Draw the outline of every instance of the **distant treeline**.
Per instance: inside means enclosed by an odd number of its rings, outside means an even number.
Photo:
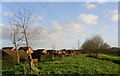
[[[102,53],[112,55],[120,56],[120,48],[114,47],[107,49],[98,49],[98,53]],[[85,50],[81,49],[81,53],[92,53],[89,51]]]

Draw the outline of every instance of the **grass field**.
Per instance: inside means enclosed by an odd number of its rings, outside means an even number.
[[[36,63],[35,64],[36,67],[40,70],[39,74],[44,75],[42,74],[47,75],[52,75],[59,74],[63,75],[66,74],[73,75],[88,74],[96,74],[94,75],[99,74],[119,74],[119,69],[120,65],[109,61],[96,59],[94,58],[86,57],[84,54],[82,55],[83,54],[76,56],[67,57],[60,59],[52,60]],[[4,68],[3,70],[3,74],[7,73],[7,74],[11,73],[12,74],[22,74],[23,72],[23,67],[19,66],[21,67],[17,66],[13,66],[15,67]]]
[[[100,54],[98,55],[104,58],[104,59],[115,60],[120,60],[120,56],[108,55],[104,54]]]

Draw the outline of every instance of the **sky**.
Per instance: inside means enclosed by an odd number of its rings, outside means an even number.
[[[48,49],[52,49],[52,45],[53,47],[54,45],[55,49],[69,49],[73,48],[73,47],[77,49],[78,47],[78,41],[79,39],[79,44],[82,45],[86,39],[96,34],[100,35],[104,40],[106,42],[111,46],[113,47],[117,47],[118,45],[118,2],[2,2],[2,13],[2,20],[0,20],[0,28],[2,28],[2,31],[0,31],[0,34],[2,34],[2,38],[0,38],[0,43],[2,43],[2,45],[0,47],[1,48],[4,46],[12,46],[6,35],[6,33],[9,33],[9,21],[8,17],[13,16],[16,10],[24,8],[31,9],[32,9],[33,17],[35,21],[31,26],[31,27],[35,29],[39,29],[39,31],[41,31],[39,36],[35,39],[31,41],[33,41],[32,44],[31,43],[33,49],[42,48]]]

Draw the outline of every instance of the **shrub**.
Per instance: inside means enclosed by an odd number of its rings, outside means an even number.
[[[16,60],[13,60],[13,59],[9,57],[10,58],[3,58],[2,61],[2,67],[7,67],[12,66],[16,64]]]
[[[41,55],[41,61],[43,61],[47,60],[52,59],[53,55],[47,54],[43,55]]]

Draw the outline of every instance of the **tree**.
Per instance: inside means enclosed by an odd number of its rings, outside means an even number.
[[[56,48],[55,44],[50,45],[52,46],[53,52],[53,57],[51,58],[55,59],[55,48]]]
[[[16,14],[15,12],[14,16],[10,19],[15,22],[14,23],[15,26],[11,26],[14,27],[13,30],[14,31],[13,34],[13,41],[16,36],[14,35],[18,35],[19,34],[19,35],[21,39],[17,38],[17,40],[20,40],[22,44],[24,44],[25,47],[29,48],[31,44],[30,42],[33,41],[31,39],[35,38],[39,33],[35,31],[31,30],[30,24],[31,26],[34,21],[32,15],[32,11],[28,9],[22,9],[24,10],[19,10]],[[33,71],[34,70],[32,58],[31,54],[29,51],[28,56],[29,60],[30,70]],[[16,41],[14,41],[15,43],[14,42],[15,47],[18,45]],[[16,30],[20,30],[20,35],[19,32],[19,31]]]
[[[12,42],[12,43],[14,46],[16,50],[17,50],[21,43],[23,38],[23,36],[21,36],[21,29],[20,31],[21,28],[17,25],[14,23],[10,22],[10,27],[11,31],[9,33],[9,37]]]
[[[17,64],[21,63],[20,62],[20,59],[19,54],[17,48],[18,50],[18,48],[21,44],[23,38],[24,36],[20,33],[22,32],[21,28],[18,24],[17,22],[16,24],[16,20],[12,17],[8,17],[9,21],[10,28],[8,29],[10,30],[8,34],[9,37],[8,37],[10,41],[11,41],[13,45],[16,50],[17,58]]]
[[[30,46],[29,40],[30,38],[29,39],[30,34],[31,33],[27,31],[29,31],[29,26],[30,26],[32,22],[32,17],[31,19],[32,14],[30,10],[28,10],[24,9],[22,13],[22,11],[18,11],[18,12],[15,16],[16,22],[22,29],[22,33],[24,37],[24,41],[27,48],[31,47]],[[34,70],[33,67],[32,57],[30,52],[28,53],[29,57],[28,57],[30,61],[29,62],[30,68],[32,72]]]
[[[110,48],[109,44],[108,44],[105,42],[104,41],[100,35],[94,35],[93,37],[89,38],[83,43],[81,47],[85,52],[91,54],[89,53],[97,54],[103,50],[103,49],[107,49]]]
[[[10,21],[10,25],[11,29],[10,27],[11,30],[9,34],[9,37],[12,42],[12,43],[14,46],[16,50],[17,58],[17,64],[21,63],[20,62],[20,58],[19,55],[18,50],[17,50],[21,43],[23,38],[23,36],[21,36],[21,32],[20,28],[17,24],[12,21]]]

